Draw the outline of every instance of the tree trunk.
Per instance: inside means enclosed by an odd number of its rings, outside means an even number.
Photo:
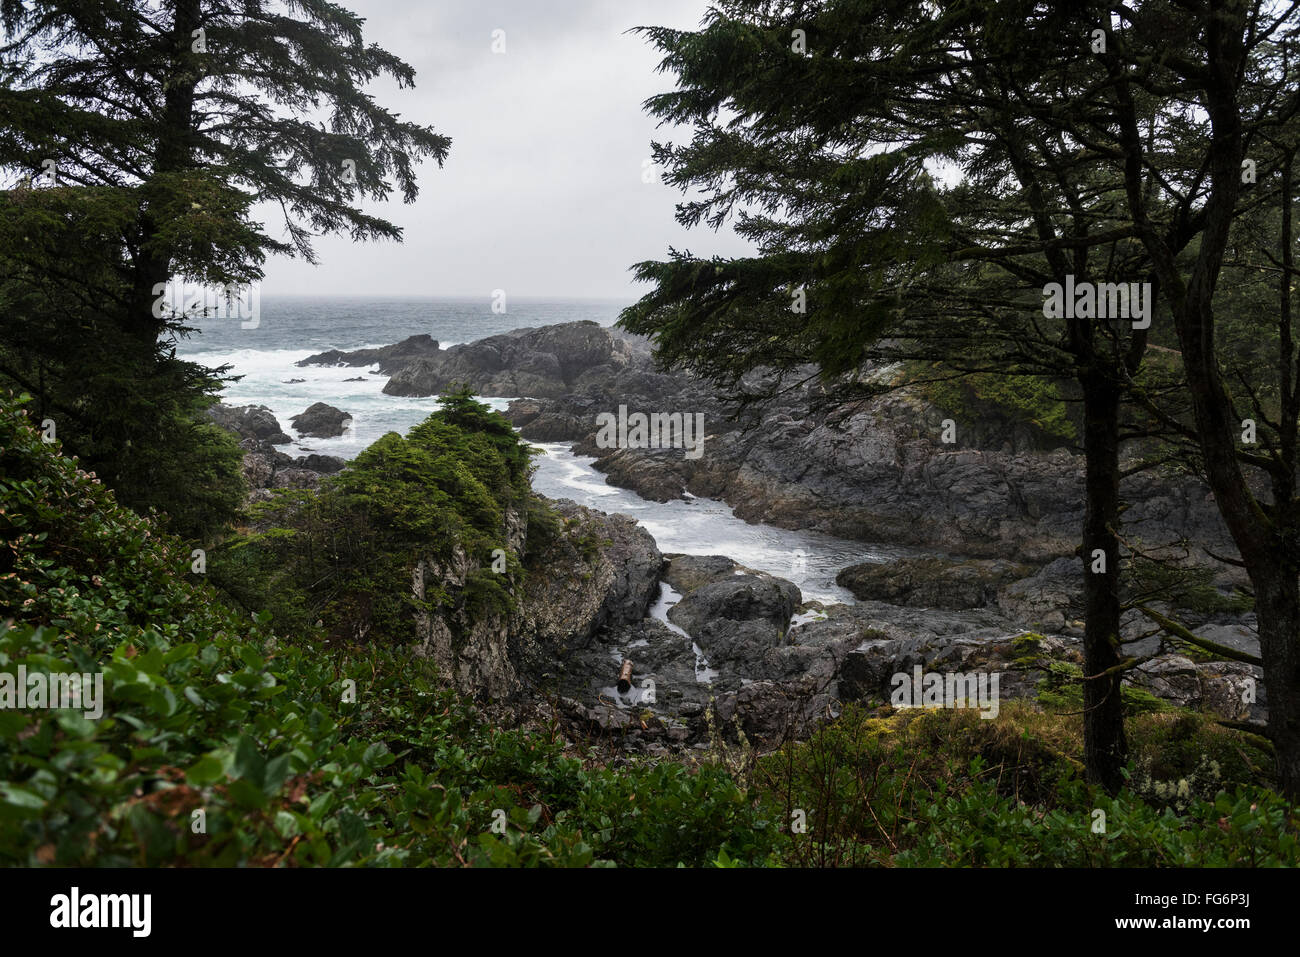
[[[168,45],[164,100],[155,141],[152,177],[183,171],[193,165],[193,114],[196,90],[201,72],[198,56],[193,52],[194,32],[202,27],[200,0],[178,0]],[[149,208],[151,184],[146,180],[139,222],[139,243],[126,331],[152,348],[166,323],[154,314],[154,303],[159,297],[158,289],[170,281],[174,257],[173,250],[161,246],[158,241],[159,227],[155,212]],[[162,189],[170,189],[175,184],[165,183]]]
[[[1256,596],[1256,605],[1267,702],[1269,735],[1274,745],[1280,790],[1294,800],[1300,799],[1300,569],[1290,562],[1280,561],[1270,568],[1250,570]]]
[[[1083,539],[1085,618],[1083,702],[1084,706],[1085,766],[1088,780],[1114,794],[1123,784],[1122,770],[1127,761],[1121,692],[1121,674],[1117,671],[1093,678],[1115,668],[1122,661],[1118,642],[1120,621],[1118,528],[1120,508],[1119,427],[1120,389],[1111,378],[1089,372],[1079,378],[1084,396],[1086,479],[1086,508]],[[1104,557],[1104,570],[1100,570],[1099,550]]]

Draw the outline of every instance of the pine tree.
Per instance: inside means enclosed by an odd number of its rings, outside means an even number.
[[[729,221],[759,248],[757,255],[725,261],[678,253],[635,269],[654,289],[622,316],[625,327],[654,337],[663,358],[735,387],[745,372],[762,365],[793,372],[811,361],[840,397],[860,391],[857,375],[869,359],[942,358],[954,369],[1074,379],[1083,405],[1087,508],[1080,541],[1085,570],[1085,761],[1090,778],[1113,790],[1122,785],[1125,748],[1120,680],[1134,661],[1120,646],[1121,482],[1126,397],[1141,387],[1153,321],[1167,314],[1178,269],[1157,267],[1199,249],[1207,219],[1194,120],[1198,91],[1172,84],[1166,65],[1203,62],[1203,37],[1217,28],[1214,14],[1165,3],[1143,3],[1141,35],[1123,29],[1133,12],[1107,4],[966,3],[941,5],[903,0],[726,0],[714,6],[699,31],[646,28],[678,88],[650,99],[646,108],[664,122],[694,126],[689,144],[655,144],[654,157],[669,184],[698,192],[677,207],[680,224],[719,227]],[[1044,315],[1044,292],[1066,282],[1148,284],[1147,316]]]
[[[0,166],[16,185],[0,203],[0,297],[9,307],[0,318],[0,381],[27,391],[61,417],[60,438],[138,510],[156,504],[174,516],[192,510],[200,476],[209,472],[234,489],[240,481],[233,446],[195,420],[228,369],[211,372],[177,358],[173,347],[197,312],[172,309],[169,281],[226,290],[259,281],[267,255],[281,254],[315,260],[311,241],[322,234],[345,233],[357,240],[401,240],[400,227],[362,210],[362,202],[417,198],[415,163],[428,156],[442,164],[451,141],[427,127],[405,121],[376,102],[364,87],[380,76],[410,87],[415,77],[407,63],[363,39],[363,20],[336,4],[314,0],[121,0],[0,0]],[[211,510],[181,523],[188,533],[210,526],[231,502],[218,495]],[[254,202],[280,210],[282,231],[253,218]]]

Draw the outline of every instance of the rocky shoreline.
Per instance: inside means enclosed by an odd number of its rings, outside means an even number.
[[[577,453],[592,456],[608,482],[660,502],[690,494],[724,501],[744,520],[883,544],[922,547],[943,553],[1043,564],[1074,553],[1083,512],[1083,457],[1064,447],[1045,448],[1015,422],[995,422],[960,432],[953,446],[939,441],[946,414],[904,389],[861,404],[814,411],[823,395],[815,382],[796,387],[762,408],[737,417],[729,399],[695,376],[659,370],[647,340],[584,321],[515,331],[442,350],[418,336],[384,349],[323,353],[298,364],[360,365],[375,361],[390,378],[383,391],[390,395],[429,396],[458,383],[483,396],[518,396],[506,413],[526,440],[569,443]],[[1230,540],[1206,488],[1156,472],[1140,472],[1125,479],[1126,535],[1151,545],[1191,539],[1231,555]],[[707,429],[703,456],[690,459],[681,448],[600,448],[598,415],[616,413],[620,407],[643,412],[704,414]],[[755,388],[762,376],[744,379],[742,387]]]
[[[1012,423],[991,423],[948,446],[939,440],[944,413],[904,389],[851,408],[818,409],[819,387],[807,383],[745,418],[704,381],[657,369],[648,342],[586,321],[512,332],[444,350],[426,335],[380,349],[322,353],[297,363],[379,368],[387,394],[425,396],[459,383],[482,395],[515,396],[507,415],[528,441],[569,443],[612,483],[659,502],[690,495],[720,499],[747,521],[925,549],[934,555],[844,567],[836,580],[859,600],[851,605],[806,604],[795,583],[741,566],[728,556],[662,555],[652,537],[633,521],[563,501],[551,503],[567,530],[547,547],[512,620],[493,623],[459,648],[432,625],[424,648],[466,692],[494,699],[525,700],[561,719],[574,733],[614,738],[627,750],[654,754],[706,746],[717,735],[770,747],[836,715],[845,702],[889,702],[892,676],[913,670],[1000,673],[1002,699],[1031,698],[1082,660],[1081,600],[1083,565],[1075,550],[1082,513],[1082,458],[1065,447],[1044,448]],[[1265,715],[1260,669],[1243,663],[1205,660],[1163,646],[1135,610],[1124,618],[1125,651],[1144,660],[1127,678],[1130,686],[1180,706],[1256,723]],[[1225,531],[1205,489],[1156,471],[1126,478],[1125,536],[1156,546],[1190,539],[1231,555]],[[273,447],[285,435],[266,409],[218,407],[212,418],[239,434],[254,498],[270,497],[270,488],[311,487],[346,463],[327,456],[289,457]],[[705,454],[693,459],[680,448],[601,448],[597,417],[620,408],[705,415]],[[1248,653],[1257,652],[1251,614],[1179,611],[1203,636]],[[1190,554],[1223,594],[1241,580],[1236,569]],[[621,694],[614,685],[623,660],[634,662],[633,688]]]

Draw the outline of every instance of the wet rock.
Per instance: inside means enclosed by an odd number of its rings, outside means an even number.
[[[303,412],[291,418],[291,424],[301,435],[318,438],[328,438],[342,435],[351,424],[351,415],[323,402],[316,402]]]
[[[454,382],[467,384],[476,394],[515,397],[556,397],[588,383],[612,378],[618,369],[628,363],[634,351],[626,338],[618,337],[594,322],[583,321],[536,328],[521,329],[466,344],[454,346],[436,355],[415,359],[398,371],[384,388],[385,394],[409,396],[435,395]]]
[[[219,402],[206,410],[207,416],[218,425],[239,435],[241,439],[253,439],[275,444],[285,444],[293,441],[283,430],[270,409],[263,405],[229,406]]]
[[[548,412],[531,417],[520,429],[521,436],[526,440],[540,442],[559,442],[576,440],[582,436],[584,425],[576,416]]]
[[[439,353],[439,343],[426,334],[412,336],[398,343],[382,347],[345,352],[338,350],[332,350],[312,355],[295,363],[300,367],[312,365],[356,367],[378,365],[380,372],[386,375],[392,375],[416,359],[435,356]],[[363,377],[346,381],[366,381]]]
[[[1003,560],[955,559],[929,557],[901,559],[883,563],[866,563],[850,566],[840,571],[836,578],[836,583],[848,589],[860,600],[875,600],[905,606],[953,609],[979,608],[995,603],[999,586],[1028,577],[1034,570],[1029,566]]]
[[[299,458],[295,461],[298,467],[323,474],[332,474],[342,470],[347,464],[346,460],[340,457],[313,453]]]
[[[703,585],[731,577],[742,568],[734,560],[722,555],[703,556],[687,555],[668,555],[669,561],[661,579],[682,595],[688,594]]]
[[[668,613],[669,619],[695,638],[712,655],[705,643],[717,644],[736,641],[776,644],[780,639],[802,597],[798,588],[790,582],[763,574],[741,574],[705,584],[689,592]]]

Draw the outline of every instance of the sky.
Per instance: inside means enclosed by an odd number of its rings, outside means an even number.
[[[688,131],[659,129],[641,106],[649,96],[672,89],[676,78],[655,71],[661,57],[644,38],[625,32],[638,24],[697,28],[708,0],[341,0],[366,19],[366,38],[408,62],[416,71],[415,89],[399,90],[390,81],[376,82],[368,89],[386,108],[453,138],[444,168],[429,159],[419,169],[418,201],[366,205],[364,209],[404,227],[404,242],[355,243],[347,236],[323,237],[314,242],[320,265],[278,257],[267,262],[262,294],[357,294],[403,296],[491,296],[499,288],[511,296],[592,297],[632,301],[650,289],[632,280],[629,268],[638,261],[666,258],[669,245],[701,255],[744,255],[749,245],[728,230],[682,229],[673,216],[681,192],[655,180],[642,182],[651,140],[682,139]],[[504,31],[504,53],[493,53],[494,31]],[[281,224],[270,218],[273,235],[279,235]]]

